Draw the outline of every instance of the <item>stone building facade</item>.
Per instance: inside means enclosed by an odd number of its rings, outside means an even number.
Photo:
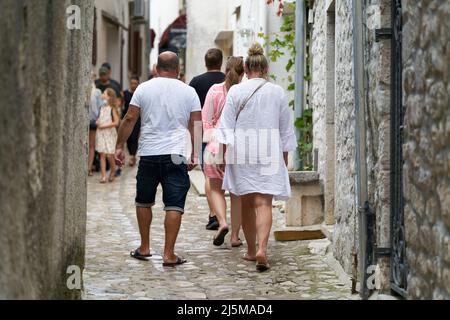
[[[86,213],[86,165],[88,121],[85,98],[88,86],[92,52],[93,4],[91,0],[29,1],[6,0],[1,2],[0,19],[0,40],[2,47],[0,54],[0,79],[3,84],[0,88],[0,124],[1,128],[0,145],[2,152],[0,159],[0,299],[72,299],[81,297],[81,289],[70,290],[67,285],[69,266],[78,266],[82,271],[84,264]],[[77,5],[80,9],[80,29],[70,30],[67,26],[67,7]]]
[[[225,57],[233,55],[238,56],[246,56],[249,48],[254,42],[265,42],[258,34],[263,34],[272,38],[274,33],[279,33],[283,18],[276,15],[278,7],[274,5],[267,5],[265,1],[253,0],[190,0],[186,2],[188,23],[187,48],[187,77],[188,81],[194,77],[206,71],[204,63],[204,56],[207,50],[214,47],[220,48],[224,53]],[[277,77],[277,83],[287,89],[288,83],[285,67],[287,63],[287,56],[283,56],[277,62],[269,61],[270,73]],[[286,5],[285,14],[293,14]],[[226,57],[224,61],[224,69],[226,63]],[[268,51],[272,48],[268,47]]]
[[[110,63],[112,67],[112,78],[120,82],[125,89],[128,84],[129,77],[133,75],[137,75],[147,81],[150,74],[150,43],[151,39],[150,34],[150,5],[149,0],[95,0],[94,27],[93,63],[94,71],[97,73],[102,64],[106,62]]]
[[[403,133],[403,157],[404,163],[402,180],[404,203],[404,227],[399,228],[396,237],[406,241],[404,262],[407,276],[405,298],[449,298],[450,282],[449,260],[450,238],[448,202],[450,198],[449,107],[450,87],[448,83],[450,71],[445,59],[449,51],[450,5],[445,1],[436,1],[401,2],[403,61],[399,61],[402,80],[400,93],[403,97],[404,120]],[[357,183],[355,90],[352,0],[309,0],[311,42],[310,57],[312,78],[309,90],[311,106],[314,110],[314,146],[319,152],[319,172],[324,190],[326,224],[334,225],[333,252],[347,273],[353,275],[359,282],[364,281],[358,269],[364,258],[359,244],[361,228],[357,206]],[[395,154],[393,123],[393,46],[391,40],[378,34],[392,27],[393,11],[393,0],[364,0],[363,5],[365,118],[367,182],[367,195],[370,206],[376,216],[374,228],[373,263],[381,268],[379,293],[390,293],[392,288],[392,257],[404,255],[393,238],[392,221],[393,208],[392,177],[402,171],[392,167]],[[377,254],[377,248],[388,248],[391,255]]]
[[[404,170],[405,188],[405,230],[407,247],[406,256],[409,268],[408,284],[409,286],[408,295],[412,298],[441,299],[450,299],[450,98],[450,68],[448,63],[450,54],[450,3],[446,1],[420,1],[420,5],[404,0],[404,45],[403,49],[404,69],[404,101],[406,109],[405,118]]]
[[[333,238],[334,253],[347,273],[353,274],[354,260],[352,254],[355,250],[358,243],[357,237],[358,229],[355,202],[355,119],[353,81],[352,23],[351,16],[351,0],[331,1],[310,1],[310,6],[314,20],[310,27],[311,33],[311,71],[310,104],[314,111],[314,148],[318,149],[319,163],[318,170],[324,183],[326,216],[332,216],[331,223],[335,223],[335,230]]]

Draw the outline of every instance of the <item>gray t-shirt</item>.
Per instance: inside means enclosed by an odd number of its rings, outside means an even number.
[[[102,97],[102,93],[99,89],[95,89],[91,95],[91,98],[89,112],[89,116],[90,122],[94,122],[98,119],[100,112],[101,107],[105,104],[107,104],[103,101]]]
[[[201,104],[198,96],[193,88],[176,79],[168,78],[156,78],[141,84],[134,93],[130,106],[140,107],[141,111],[141,135],[139,143],[139,147],[138,156],[177,155],[181,155],[188,158],[192,148],[188,129],[191,113],[201,111]]]

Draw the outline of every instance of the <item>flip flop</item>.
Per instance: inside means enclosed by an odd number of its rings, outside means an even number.
[[[262,272],[268,271],[271,268],[268,262],[257,262],[256,267],[257,271]]]
[[[213,242],[214,246],[222,246],[224,243],[226,235],[229,233],[229,229],[228,228],[224,228],[214,240]]]
[[[242,258],[244,260],[250,262],[256,262],[256,258],[254,259],[250,259],[246,253]]]
[[[185,264],[186,262],[187,264],[187,260],[181,257],[177,257],[177,261],[172,263],[163,263],[163,267],[174,267]]]
[[[238,248],[242,246],[243,246],[243,242],[239,239],[239,244],[232,244],[233,249],[234,248]]]
[[[152,254],[146,255],[142,255],[139,251],[139,249],[136,250],[131,252],[130,255],[132,257],[138,260],[144,261],[148,261],[148,258],[152,257]]]

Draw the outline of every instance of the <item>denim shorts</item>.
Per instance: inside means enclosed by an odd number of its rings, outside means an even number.
[[[164,211],[177,211],[183,214],[184,212],[187,195],[191,185],[186,161],[180,164],[174,163],[171,155],[163,155],[159,156],[145,156],[140,158],[137,179],[137,188],[136,207],[150,208],[154,206],[158,186],[161,184],[163,191],[163,201],[165,206]],[[179,155],[174,158],[180,159]]]

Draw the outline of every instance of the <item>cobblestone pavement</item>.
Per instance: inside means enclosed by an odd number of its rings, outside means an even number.
[[[281,243],[271,239],[269,247],[269,255],[272,268],[269,272],[261,274],[256,271],[254,263],[243,261],[244,248],[232,249],[227,241],[222,248],[217,248],[212,245],[213,232],[204,230],[208,214],[206,199],[198,196],[191,189],[177,245],[177,253],[188,259],[189,263],[177,268],[162,268],[162,254],[164,230],[163,225],[164,214],[162,210],[161,192],[158,196],[151,233],[153,258],[146,263],[130,258],[129,252],[139,246],[139,237],[135,215],[134,201],[136,169],[127,168],[122,177],[112,184],[100,185],[97,176],[89,179],[86,266],[84,274],[85,299],[117,300],[128,299],[134,300],[153,299],[163,300],[186,299],[211,299],[215,300],[238,299],[352,299],[349,287],[341,282],[335,273],[325,261],[325,255],[311,254],[308,248],[309,242],[295,242]],[[283,220],[278,210],[274,210],[275,226],[280,225]]]

